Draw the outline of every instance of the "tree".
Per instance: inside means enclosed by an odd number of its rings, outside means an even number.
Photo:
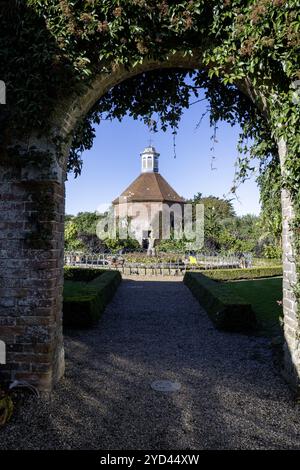
[[[140,248],[138,241],[129,237],[126,239],[120,239],[117,235],[117,238],[108,238],[104,240],[103,241],[107,249],[113,252],[117,252],[125,250],[139,250]]]
[[[69,156],[69,169],[79,173],[81,168],[80,156],[83,150],[91,147],[94,136],[93,125],[103,118],[121,118],[127,114],[149,121],[149,117],[158,112],[163,130],[169,125],[175,130],[183,109],[189,106],[189,98],[198,96],[199,88],[203,88],[208,101],[212,125],[223,119],[232,124],[239,122],[242,128],[241,147],[247,152],[240,161],[241,177],[246,177],[252,156],[267,164],[278,157],[277,142],[282,135],[294,156],[286,182],[292,193],[299,191],[292,182],[296,182],[299,171],[299,112],[295,104],[293,82],[299,79],[299,0],[255,0],[251,2],[236,0],[155,1],[135,0],[102,2],[57,0],[37,1],[4,0],[0,6],[1,33],[0,38],[0,76],[10,87],[10,100],[8,113],[1,108],[2,140],[8,131],[27,136],[29,129],[52,131],[49,123],[54,113],[56,104],[76,92],[81,92],[99,72],[111,73],[119,67],[134,68],[148,60],[164,61],[178,52],[187,56],[200,55],[199,70],[193,72],[176,68],[140,74],[116,85],[92,107],[88,115],[82,118],[69,136],[74,141]],[[194,83],[187,86],[185,76],[190,76]],[[57,136],[48,135],[60,146]],[[250,147],[243,145],[250,138],[252,143]],[[31,41],[37,34],[40,41]]]
[[[84,248],[88,253],[102,253],[106,250],[107,246],[106,245],[103,241],[98,238],[96,234],[85,232],[79,232],[77,236],[78,242],[80,242]]]
[[[182,253],[186,251],[189,242],[188,242],[183,234],[182,238],[177,239],[174,235],[174,228],[171,228],[170,233],[170,238],[164,240],[164,239],[159,242],[157,246],[157,250],[163,252],[178,252]]]
[[[106,215],[93,212],[80,212],[75,216],[68,216],[65,225],[65,249],[68,251],[84,251],[99,252],[103,248],[103,244],[96,235],[96,229],[97,223]]]
[[[261,223],[261,227],[264,233],[265,237],[270,239],[270,243],[278,247],[281,246],[282,226],[281,203],[281,175],[278,163],[273,162],[263,169],[263,170],[258,178],[258,182],[260,189],[260,198],[262,206]]]
[[[199,96],[199,88],[204,91],[214,137],[217,122],[224,120],[232,125],[239,123],[241,130],[238,146],[240,153],[237,163],[237,176],[232,188],[234,194],[239,183],[245,180],[253,168],[253,159],[259,162],[262,192],[272,201],[272,183],[278,187],[278,193],[285,188],[293,204],[293,242],[297,259],[300,252],[300,101],[297,89],[300,78],[300,19],[299,0],[195,0],[191,1],[143,0],[72,1],[64,0],[3,0],[0,5],[0,77],[9,85],[9,106],[0,108],[0,143],[8,157],[12,156],[16,164],[40,166],[43,161],[48,162],[63,154],[67,142],[72,142],[68,160],[68,169],[78,175],[81,170],[81,152],[91,147],[95,133],[93,125],[102,119],[121,118],[129,114],[134,118],[152,122],[154,129],[171,127],[175,135],[183,109]],[[66,103],[66,115],[74,104],[73,97],[86,96],[87,91],[102,77],[115,74],[117,84],[95,102],[87,114],[78,119],[77,124],[63,135],[56,125],[58,103]],[[171,65],[178,55],[181,59],[172,68],[147,71],[148,63]],[[42,136],[43,145],[38,148],[28,145],[38,134]],[[195,70],[175,68],[183,65],[185,57],[193,62]],[[43,144],[47,139],[55,148],[55,152],[48,151]],[[130,71],[128,80],[119,81],[124,70]],[[278,233],[279,217],[271,229]],[[283,149],[282,162],[279,161],[279,148]],[[158,123],[151,118],[158,112]]]
[[[105,217],[105,214],[100,214],[96,212],[79,212],[76,217],[73,218],[73,221],[75,221],[77,228],[78,232],[82,233],[95,234],[96,234],[96,227],[98,222],[104,217]]]
[[[220,236],[222,229],[222,222],[226,219],[232,219],[235,215],[235,213],[231,201],[211,195],[206,197],[202,195],[199,191],[189,202],[194,205],[199,204],[204,204],[204,248],[213,251],[219,250],[224,247],[223,242],[227,236],[224,232],[223,237],[223,241],[221,241]]]
[[[65,247],[67,251],[80,251],[84,249],[84,244],[79,240],[78,235],[78,228],[75,221],[72,219],[65,224]]]
[[[216,217],[218,217],[220,221],[227,218],[231,218],[235,216],[235,212],[231,201],[223,198],[216,197],[211,195],[206,197],[202,195],[203,194],[199,192],[188,202],[192,202],[193,204],[200,203],[204,205],[204,212],[209,212],[213,211]]]

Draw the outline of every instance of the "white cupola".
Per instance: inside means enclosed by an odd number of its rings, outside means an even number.
[[[159,167],[158,162],[159,156],[160,154],[156,152],[155,148],[153,146],[149,146],[144,149],[144,151],[140,154],[141,156],[141,172],[144,173],[151,173],[149,172],[159,173]]]

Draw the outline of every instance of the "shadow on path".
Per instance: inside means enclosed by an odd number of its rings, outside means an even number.
[[[271,352],[267,339],[219,332],[214,329],[207,316],[182,282],[175,279],[145,280],[124,280],[115,297],[106,310],[97,328],[81,331],[68,331],[65,338],[67,363],[66,376],[56,389],[50,404],[30,403],[1,435],[0,448],[129,449],[251,449],[262,448],[273,449],[300,448],[300,423],[299,414],[286,385],[273,368]],[[160,379],[175,380],[181,384],[180,391],[169,393],[154,392],[151,388],[152,381]]]

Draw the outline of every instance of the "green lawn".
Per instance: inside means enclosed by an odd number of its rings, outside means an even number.
[[[280,333],[280,327],[279,318],[282,313],[282,307],[277,304],[277,300],[282,300],[282,278],[271,278],[267,279],[264,279],[228,282],[232,289],[239,295],[252,304],[253,309],[256,313],[257,319],[262,329],[263,333],[269,336],[273,336]]]

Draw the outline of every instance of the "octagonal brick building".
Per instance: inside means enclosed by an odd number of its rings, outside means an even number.
[[[135,239],[145,248],[147,248],[151,239],[157,241],[165,237],[164,227],[168,230],[165,222],[170,223],[170,229],[174,228],[174,224],[181,225],[183,218],[183,205],[185,201],[170,185],[166,180],[159,172],[159,154],[153,146],[149,146],[140,154],[141,162],[141,174],[122,192],[120,196],[113,201],[114,215],[118,222],[122,224],[130,222],[131,231]]]

